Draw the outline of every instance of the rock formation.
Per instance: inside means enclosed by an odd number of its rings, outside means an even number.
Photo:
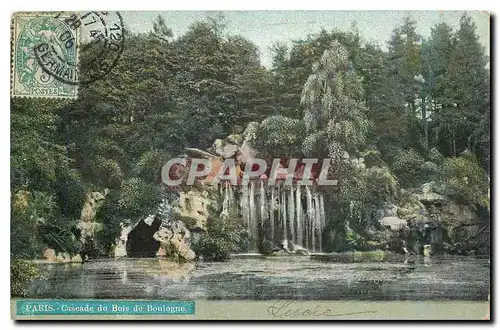
[[[189,261],[194,260],[196,256],[190,247],[190,230],[205,231],[209,214],[208,209],[210,201],[206,192],[194,189],[186,191],[172,191],[165,188],[162,195],[163,201],[156,212],[132,224],[128,221],[122,223],[121,234],[117,239],[113,253],[114,257],[154,257],[158,256],[171,258],[180,261]]]
[[[161,251],[164,255],[180,261],[190,261],[194,260],[196,256],[189,246],[189,240],[190,234],[189,230],[185,227],[183,222],[176,222],[165,226],[161,226],[158,231],[154,234],[153,238],[160,243]]]
[[[92,239],[95,234],[100,228],[99,224],[95,223],[94,220],[97,211],[104,202],[107,191],[103,195],[99,192],[91,192],[86,195],[86,198],[82,209],[80,218],[77,224],[77,228],[81,231],[81,235],[80,239],[82,243],[85,243],[88,239]]]
[[[186,192],[182,191],[179,193],[179,197],[173,209],[173,211],[176,217],[180,218],[187,228],[196,228],[202,230],[206,230],[207,220],[209,215],[208,208],[210,202],[208,199],[208,192],[193,189]]]
[[[377,213],[379,224],[388,231],[387,242],[391,249],[400,252],[406,247],[414,253],[422,254],[425,245],[431,245],[433,253],[445,252],[456,253],[462,253],[468,250],[473,250],[473,246],[481,245],[481,235],[485,228],[489,228],[488,224],[482,224],[472,206],[460,204],[437,192],[434,182],[430,182],[422,185],[420,189],[409,191],[403,191],[404,196],[397,205],[391,204],[385,204]]]

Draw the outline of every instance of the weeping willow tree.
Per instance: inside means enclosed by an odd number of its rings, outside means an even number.
[[[303,144],[303,151],[308,156],[323,157],[328,156],[334,160],[338,160],[346,153],[357,153],[360,147],[365,143],[370,124],[366,116],[368,110],[363,101],[363,92],[361,78],[356,75],[348,56],[346,49],[338,42],[334,41],[329,49],[325,50],[319,61],[313,64],[312,71],[303,88],[301,99],[301,104],[304,108],[304,119],[307,131],[307,136]]]

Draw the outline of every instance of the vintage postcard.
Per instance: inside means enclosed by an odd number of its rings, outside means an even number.
[[[490,320],[491,211],[490,207],[491,133],[490,13],[479,11],[277,11],[55,12],[14,12],[11,17],[10,125],[11,129],[11,317],[17,320],[208,320],[421,320]]]

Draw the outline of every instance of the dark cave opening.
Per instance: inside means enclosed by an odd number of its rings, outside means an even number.
[[[128,235],[126,246],[127,256],[132,257],[138,258],[155,257],[161,244],[152,237],[159,229],[162,221],[156,216],[150,226],[143,220],[140,221]]]

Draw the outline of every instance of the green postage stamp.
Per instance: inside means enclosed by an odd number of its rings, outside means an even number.
[[[491,176],[490,13],[478,11],[260,11],[157,11],[19,12],[11,16],[10,179],[10,237],[11,317],[17,320],[292,320],[490,320],[491,228],[490,182]]]
[[[11,96],[16,97],[77,98],[79,86],[87,86],[104,77],[116,64],[123,50],[124,38],[124,28],[121,14],[117,12],[95,12],[80,13],[64,12],[14,13],[12,19],[12,39]],[[80,64],[79,58],[84,58],[85,65]]]
[[[58,15],[56,13],[15,13],[12,22],[12,77],[11,95],[15,97],[44,97],[67,98],[77,98],[78,85],[68,83],[58,77],[74,80],[77,73],[78,57],[79,28],[73,29],[66,21],[71,17]],[[52,76],[51,71],[57,73]]]

